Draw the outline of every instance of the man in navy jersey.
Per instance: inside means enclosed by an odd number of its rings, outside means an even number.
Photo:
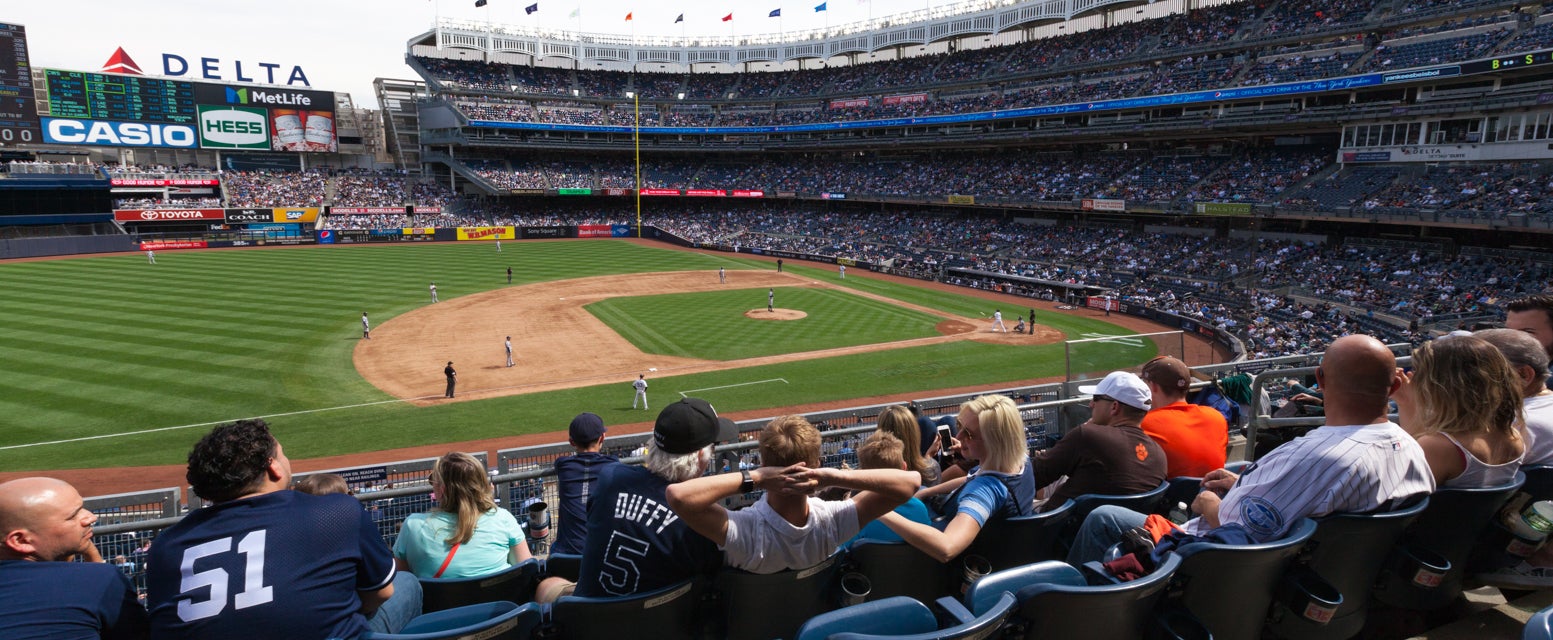
[[[368,630],[394,632],[420,612],[419,584],[406,572],[397,580],[392,555],[365,510],[352,496],[336,494],[314,496],[291,491],[291,464],[262,420],[244,420],[218,427],[198,442],[188,457],[187,479],[196,494],[215,504],[194,511],[157,538],[148,560],[148,605],[154,638],[353,638]]]
[[[718,567],[722,560],[715,544],[691,530],[670,508],[665,496],[668,485],[702,476],[712,461],[713,443],[737,438],[737,430],[732,421],[719,417],[710,405],[699,398],[685,398],[664,408],[658,417],[643,466],[609,465],[601,469],[596,494],[588,511],[587,537],[575,595],[591,597],[625,596],[664,587]]]
[[[84,507],[84,500],[70,484],[51,478],[24,478],[0,484],[0,580],[0,637],[9,640],[52,640],[139,639],[147,637],[147,617],[130,582],[116,566],[100,562],[68,562],[73,555],[98,556],[91,540],[96,516]]]
[[[560,457],[554,462],[557,478],[559,499],[560,529],[557,540],[551,547],[551,553],[581,554],[586,540],[588,509],[594,495],[601,467],[618,463],[617,457],[601,453],[606,431],[602,418],[592,413],[581,413],[573,419],[568,430],[570,444],[576,449],[575,455]]]

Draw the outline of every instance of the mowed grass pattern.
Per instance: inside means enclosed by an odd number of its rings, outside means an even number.
[[[775,293],[779,308],[802,310],[808,317],[787,321],[750,319],[743,314],[752,308],[764,312],[767,288],[615,298],[588,305],[584,308],[646,353],[716,360],[729,360],[938,336],[934,326],[941,318],[892,304],[831,289],[777,287]]]
[[[179,463],[210,422],[267,415],[291,455],[298,458],[558,430],[578,411],[597,411],[610,424],[651,420],[652,413],[629,411],[630,388],[622,384],[419,408],[395,402],[362,379],[352,366],[351,352],[360,336],[359,313],[369,311],[375,326],[429,302],[427,284],[435,279],[443,300],[505,286],[504,268],[513,266],[516,284],[620,273],[772,267],[722,254],[698,254],[599,240],[506,242],[501,254],[489,243],[473,243],[178,252],[162,252],[156,266],[135,255],[0,264],[5,299],[0,316],[0,468],[11,470]],[[1042,377],[1061,373],[1061,346],[1011,347],[965,342],[653,381],[654,407],[684,391],[786,376],[790,384],[755,385],[706,394],[725,412]],[[856,273],[841,284],[966,315],[990,305],[984,300],[877,281]],[[1042,320],[1067,332],[1126,332],[1090,319],[1052,316]],[[136,434],[41,446],[20,445],[131,433]],[[1118,366],[1138,363],[1152,354],[1119,355]],[[835,274],[788,265],[819,280]]]

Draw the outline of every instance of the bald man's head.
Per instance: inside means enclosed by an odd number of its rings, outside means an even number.
[[[84,500],[70,484],[53,478],[29,477],[0,484],[0,537],[0,559],[22,559],[44,561],[64,560],[84,551],[91,543],[92,527],[98,518],[84,507]]]
[[[1321,385],[1329,416],[1336,408],[1340,411],[1358,411],[1367,414],[1384,415],[1387,401],[1396,379],[1396,360],[1391,351],[1379,340],[1365,335],[1348,335],[1334,341],[1325,352],[1320,369]]]

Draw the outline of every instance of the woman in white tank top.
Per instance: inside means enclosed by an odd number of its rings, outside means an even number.
[[[1399,372],[1402,383],[1392,397],[1399,406],[1399,424],[1416,438],[1425,452],[1438,488],[1477,488],[1501,485],[1515,477],[1525,453],[1527,441],[1519,425],[1523,422],[1520,382],[1503,354],[1487,342],[1471,336],[1451,336],[1425,343],[1413,351],[1414,373]]]

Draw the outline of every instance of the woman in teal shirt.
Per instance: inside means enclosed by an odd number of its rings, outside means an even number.
[[[531,558],[524,534],[511,513],[496,506],[485,466],[469,454],[453,452],[445,455],[435,463],[430,479],[437,506],[427,513],[411,515],[405,521],[393,549],[397,568],[413,572],[419,578],[472,578],[492,574]]]

